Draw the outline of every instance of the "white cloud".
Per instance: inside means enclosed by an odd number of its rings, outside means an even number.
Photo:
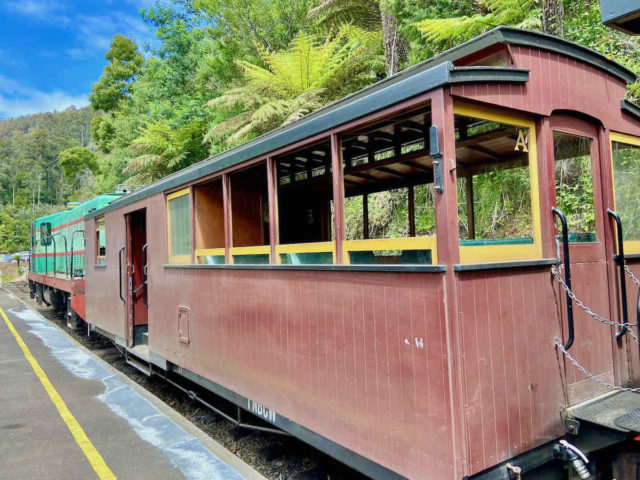
[[[89,104],[88,95],[72,95],[66,92],[60,90],[56,90],[48,92],[41,91],[31,87],[23,85],[16,81],[7,77],[0,75],[0,118],[8,118],[42,112],[61,111],[73,105],[79,108]]]
[[[30,17],[49,23],[53,23],[67,25],[71,23],[71,19],[63,13],[67,9],[64,5],[55,0],[12,0],[4,2],[6,9],[15,13]]]
[[[145,22],[138,17],[120,12],[112,12],[105,15],[77,15],[74,19],[74,27],[77,33],[78,43],[72,48],[68,48],[65,52],[70,58],[78,59],[104,55],[108,50],[115,34],[122,34],[134,40],[142,50],[145,44],[153,42],[153,33]]]

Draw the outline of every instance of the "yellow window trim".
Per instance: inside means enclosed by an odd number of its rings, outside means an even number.
[[[168,254],[169,264],[191,264],[191,255],[171,255],[171,218],[169,204],[170,201],[183,196],[189,195],[191,189],[187,187],[183,189],[167,195],[166,198],[167,226]]]
[[[226,252],[226,248],[216,248],[214,249],[196,249],[195,252],[195,256],[197,257],[212,256],[225,256]]]
[[[335,265],[336,253],[336,244],[334,240],[330,242],[322,242],[312,243],[294,244],[276,245],[276,263],[281,264],[281,254],[304,253],[319,253],[332,252],[333,262]]]
[[[454,114],[466,116],[518,126],[529,128],[529,163],[531,198],[532,221],[533,227],[533,245],[504,245],[472,246],[460,246],[460,263],[480,263],[502,261],[537,259],[542,258],[542,241],[540,200],[536,128],[535,121],[529,117],[505,112],[498,109],[470,104],[463,102],[454,102]]]
[[[379,250],[430,250],[432,253],[432,262],[437,265],[437,240],[435,236],[425,236],[421,237],[412,237],[381,239],[351,240],[343,242],[343,248],[344,252],[343,256],[345,263],[350,263],[349,252]]]
[[[610,142],[611,178],[613,189],[613,200],[614,210],[617,210],[615,191],[615,176],[614,165],[613,142],[617,142],[640,147],[640,137],[636,137],[631,135],[617,132],[610,132]],[[624,247],[625,253],[640,253],[640,241],[624,241]],[[617,232],[615,232],[616,238],[617,241]]]

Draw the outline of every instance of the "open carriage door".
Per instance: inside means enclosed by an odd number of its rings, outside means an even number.
[[[129,347],[146,343],[146,336],[148,328],[147,277],[146,273],[147,265],[146,214],[146,210],[141,210],[126,215],[127,237],[126,269],[127,283],[127,341]]]
[[[550,183],[555,186],[555,206],[565,215],[568,224],[572,290],[587,307],[604,318],[618,321],[611,285],[611,253],[613,249],[603,191],[603,148],[607,147],[600,144],[599,129],[596,125],[569,115],[560,114],[552,116],[553,160],[550,174],[554,177]],[[585,369],[607,383],[614,383],[614,356],[615,330],[587,313],[574,302],[573,309],[575,332],[575,340],[569,352]],[[565,359],[566,382],[568,401],[572,405],[606,392],[607,388],[586,377]],[[565,340],[567,336],[567,312],[564,308],[564,290],[556,283],[558,304],[562,306],[562,326]],[[561,237],[558,251],[562,251]]]

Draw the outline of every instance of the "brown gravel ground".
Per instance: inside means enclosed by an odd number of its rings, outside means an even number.
[[[158,376],[148,377],[126,363],[124,357],[111,341],[95,333],[88,337],[85,331],[74,331],[67,328],[64,314],[45,306],[39,306],[29,298],[28,285],[24,282],[5,284],[5,287],[54,324],[63,329],[82,345],[162,400],[215,440],[270,480],[364,480],[368,478],[335,461],[322,453],[293,438],[256,431],[243,430],[240,438],[234,434],[238,431],[231,422],[226,421],[210,410],[193,400]],[[187,387],[195,392],[214,406],[233,416],[236,410],[229,403],[204,391],[192,384]],[[281,446],[281,455],[268,462],[259,452],[264,447]],[[243,412],[243,422],[260,424],[259,420],[247,413]]]

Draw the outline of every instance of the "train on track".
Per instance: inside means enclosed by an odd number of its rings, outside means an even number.
[[[586,48],[545,34],[500,27],[265,135],[123,196],[100,197],[71,211],[81,223],[46,218],[35,221],[29,282],[34,296],[81,318],[88,329],[114,340],[144,371],[191,381],[311,445],[375,479],[634,479],[639,478],[640,359],[638,341],[638,280],[640,276],[640,107],[624,99],[626,87],[638,80],[633,72]],[[378,226],[392,216],[402,227],[392,231]]]

